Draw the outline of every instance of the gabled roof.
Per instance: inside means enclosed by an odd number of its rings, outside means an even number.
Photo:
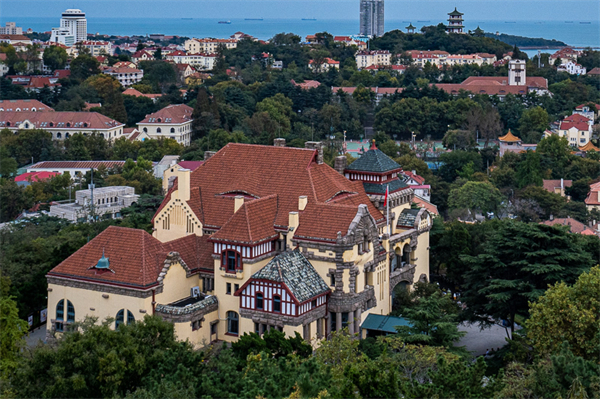
[[[158,278],[164,267],[164,262],[170,252],[178,252],[182,260],[192,273],[200,270],[213,271],[212,246],[205,237],[191,235],[166,243],[162,243],[144,230],[113,226],[109,227],[49,272],[47,276],[74,278],[94,282],[124,286],[136,289],[145,289],[158,284]],[[110,270],[99,270],[95,267],[103,256],[109,259]]]
[[[437,206],[426,200],[416,195],[413,198],[413,203],[417,204],[420,208],[424,208],[425,209],[431,214],[435,215],[439,215],[439,212]]]
[[[37,100],[33,99],[15,99],[13,100],[0,100],[0,111],[38,111],[36,112],[45,111],[54,111],[54,109],[48,106]]]
[[[568,130],[572,128],[574,128],[578,130],[579,131],[587,131],[591,129],[591,126],[586,122],[569,122],[561,121],[559,129],[562,130]]]
[[[411,179],[415,181],[420,185],[424,184],[425,180],[424,178],[417,174],[412,172],[412,171],[405,170],[401,173],[406,177],[405,181],[409,179]]]
[[[57,128],[74,131],[82,128],[88,130],[101,130],[110,129],[120,126],[124,126],[124,124],[108,117],[97,112],[69,112],[65,111],[45,112],[30,111],[10,112],[0,112],[0,127],[15,127],[23,122],[28,121],[33,125],[32,128],[39,128],[48,129]]]
[[[590,191],[584,201],[586,205],[600,205],[600,182],[597,182],[590,185]]]
[[[244,203],[240,208],[221,229],[211,236],[211,241],[223,241],[249,244],[253,245],[278,237],[278,233],[274,230],[274,224],[277,214],[277,195],[271,195],[262,198]]]
[[[571,115],[566,116],[563,120],[563,122],[572,122],[576,123],[583,122],[589,123],[590,121],[590,119],[586,117],[581,114],[576,113]]]
[[[158,111],[146,116],[142,121],[138,122],[138,124],[155,123],[172,123],[177,124],[187,122],[192,120],[192,116],[193,108],[185,104],[172,104]]]
[[[383,173],[401,169],[401,166],[380,150],[376,148],[373,143],[373,146],[357,160],[348,166],[345,170],[378,173]]]
[[[205,228],[217,230],[223,228],[232,218],[234,207],[233,196],[242,195],[246,198],[246,205],[252,208],[252,198],[261,198],[277,195],[277,212],[275,218],[271,219],[272,229],[285,228],[289,225],[289,212],[299,210],[299,196],[307,196],[308,205],[305,210],[300,212],[300,225],[295,233],[304,232],[306,237],[320,239],[335,240],[338,231],[346,233],[352,220],[357,213],[359,205],[366,204],[369,212],[377,223],[384,223],[384,218],[380,211],[372,204],[365,192],[361,182],[351,182],[328,165],[317,163],[318,150],[287,147],[263,146],[233,143],[229,143],[190,174],[190,199],[186,202]],[[318,210],[324,209],[335,218],[319,218]],[[158,211],[171,199],[171,189]]]
[[[521,142],[522,140],[518,137],[513,135],[509,128],[509,132],[505,135],[498,138],[499,141],[508,142]]]
[[[554,193],[555,188],[561,188],[561,183],[563,188],[570,187],[572,186],[573,181],[571,180],[565,180],[558,179],[554,180],[543,180],[543,188],[547,191]]]
[[[573,233],[585,235],[595,235],[595,232],[584,224],[570,217],[565,218],[556,218],[552,220],[548,220],[540,223],[548,226],[569,226],[569,232]]]
[[[299,303],[304,302],[323,294],[330,292],[331,290],[319,275],[309,261],[297,250],[283,252],[273,258],[267,265],[252,275],[251,279],[257,279],[283,283]]]

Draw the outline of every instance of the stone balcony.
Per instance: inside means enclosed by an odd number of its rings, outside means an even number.
[[[402,281],[406,281],[411,284],[414,282],[414,278],[416,266],[415,264],[405,263],[400,267],[390,272],[390,292],[394,289],[396,285]]]
[[[216,296],[202,294],[197,297],[187,297],[167,305],[161,304],[157,304],[155,308],[155,313],[160,316],[165,320],[175,323],[187,322],[202,319],[205,315],[217,310],[218,308],[218,301]]]

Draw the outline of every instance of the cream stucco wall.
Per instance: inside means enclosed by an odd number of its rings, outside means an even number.
[[[156,302],[160,304],[168,304],[190,296],[191,288],[196,286],[200,286],[201,281],[198,275],[193,275],[189,277],[186,277],[186,270],[181,264],[175,263],[170,266],[163,280],[163,289],[162,293],[156,295]]]
[[[75,311],[75,321],[83,321],[86,316],[98,317],[98,324],[108,318],[115,318],[119,310],[124,309],[131,311],[136,320],[142,320],[145,314],[152,314],[152,297],[142,298],[103,292],[80,288],[69,287],[55,284],[49,284],[48,291],[48,312],[47,331],[53,331],[52,321],[56,319],[56,306],[61,299],[69,300],[73,304]],[[65,300],[65,322],[67,309]],[[125,311],[125,320],[128,314]],[[114,329],[114,322],[112,326]]]

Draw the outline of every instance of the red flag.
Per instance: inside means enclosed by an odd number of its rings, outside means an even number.
[[[387,205],[389,190],[389,186],[386,186],[386,190],[384,202],[384,206],[388,206]]]

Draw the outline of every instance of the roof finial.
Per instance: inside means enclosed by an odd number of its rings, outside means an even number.
[[[373,150],[377,150],[376,144],[376,140],[374,138],[372,141],[372,145],[370,149]]]

